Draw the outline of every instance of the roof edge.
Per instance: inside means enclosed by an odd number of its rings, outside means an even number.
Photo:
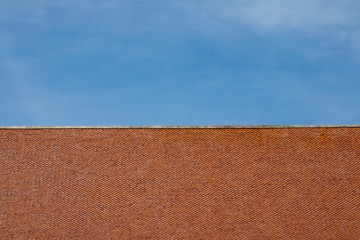
[[[170,126],[162,125],[154,125],[150,126],[0,126],[0,130],[13,129],[242,129],[240,128],[249,129],[268,129],[277,128],[275,129],[282,128],[360,128],[360,125],[168,125]]]

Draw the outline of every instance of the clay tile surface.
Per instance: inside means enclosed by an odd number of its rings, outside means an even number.
[[[80,128],[0,129],[0,239],[360,239],[360,127],[307,127],[301,128]]]

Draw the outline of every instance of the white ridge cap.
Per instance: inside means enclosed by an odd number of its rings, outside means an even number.
[[[60,129],[243,129],[269,129],[276,128],[274,129],[281,128],[356,128],[360,127],[360,125],[168,125],[170,126],[162,125],[153,125],[151,126],[0,126],[0,129]]]

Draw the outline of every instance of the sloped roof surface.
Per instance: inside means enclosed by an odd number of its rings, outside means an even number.
[[[6,128],[0,129],[0,239],[360,239],[360,127],[343,127],[273,128],[44,128]]]

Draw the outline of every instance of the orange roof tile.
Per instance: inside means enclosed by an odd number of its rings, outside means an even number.
[[[197,127],[122,127],[22,128],[0,128],[0,239],[360,239],[360,126],[308,127],[229,127]]]

